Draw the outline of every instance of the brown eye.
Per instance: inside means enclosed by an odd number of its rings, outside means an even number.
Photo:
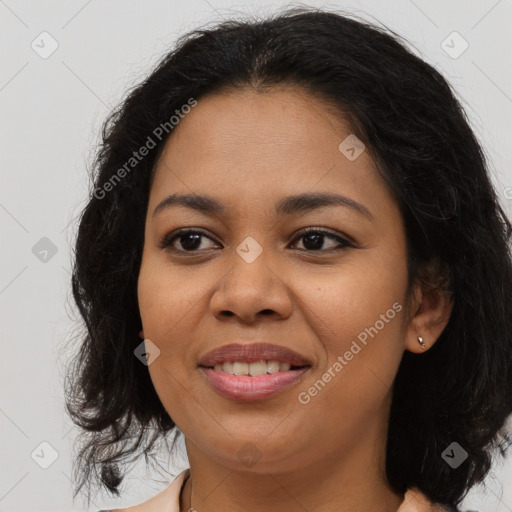
[[[313,251],[321,251],[340,250],[346,247],[354,247],[351,243],[341,237],[322,229],[314,228],[309,228],[301,232],[294,240],[303,240],[303,245],[306,251],[310,252]],[[323,249],[325,238],[338,242],[338,247]]]
[[[342,237],[325,230],[317,228],[307,228],[300,233],[295,237],[294,242],[301,240],[304,248],[299,250],[310,252],[321,252],[338,251],[350,247],[355,247],[352,243]],[[213,243],[213,239],[201,231],[189,229],[182,229],[165,236],[160,245],[161,248],[176,252],[187,253],[199,252],[212,247],[204,247],[203,240],[209,240]],[[324,247],[326,239],[336,242],[333,247]]]
[[[207,239],[211,241],[213,240],[206,236],[203,232],[195,230],[188,230],[184,229],[165,237],[160,244],[161,249],[170,249],[185,252],[197,252],[197,251],[206,248],[201,247],[202,239]],[[178,244],[174,243],[178,240]],[[182,246],[178,248],[176,245]]]

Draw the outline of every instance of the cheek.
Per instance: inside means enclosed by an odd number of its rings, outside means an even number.
[[[176,391],[182,392],[181,384],[186,383],[195,372],[197,365],[197,352],[203,338],[201,324],[204,319],[212,289],[219,279],[217,272],[201,272],[193,266],[189,268],[173,266],[160,254],[148,254],[142,263],[138,281],[138,301],[145,337],[153,342],[160,350],[159,356],[149,367],[150,374],[159,395],[161,390],[170,396],[174,396]],[[170,391],[165,392],[163,386]]]
[[[369,251],[363,255],[354,253],[354,259],[346,262],[339,270],[315,277],[313,286],[309,276],[304,275],[302,281],[297,281],[297,289],[307,307],[302,310],[308,317],[308,322],[322,345],[325,355],[319,362],[318,374],[321,381],[317,387],[322,398],[314,399],[320,409],[339,406],[344,403],[349,410],[372,411],[379,406],[392,384],[402,356],[405,331],[404,327],[405,295],[407,283],[407,272],[404,255],[398,250],[389,253]]]
[[[153,255],[145,255],[142,262],[137,287],[139,309],[145,337],[157,346],[160,351],[158,357],[147,367],[155,390],[160,400],[167,411],[172,411],[172,417],[180,428],[183,408],[183,386],[187,386],[187,374],[184,367],[183,362],[186,357],[189,341],[183,334],[184,321],[191,309],[190,303],[194,301],[194,286],[185,286],[183,278],[178,278],[175,272]]]
[[[317,320],[317,330],[325,355],[316,371],[316,377],[296,391],[302,392],[300,404],[309,401],[308,405],[298,405],[305,415],[322,419],[318,427],[335,433],[341,443],[346,438],[361,435],[362,429],[374,422],[375,415],[381,410],[389,395],[403,352],[403,304],[389,288],[383,288],[383,293],[373,294],[374,283],[361,277],[355,285],[347,279],[340,279],[339,284],[345,285],[340,289],[334,282],[328,290],[324,289],[316,304],[323,304],[321,320]],[[332,411],[328,416],[324,411]]]
[[[306,307],[302,308],[302,314],[308,317],[308,322],[330,353],[343,353],[350,345],[350,340],[376,323],[380,335],[392,331],[396,334],[400,328],[403,314],[396,310],[403,310],[407,280],[406,270],[397,263],[379,265],[373,256],[368,255],[343,264],[338,269],[314,275],[303,273],[297,273],[293,280],[297,297]]]
[[[170,267],[161,257],[150,255],[143,259],[138,280],[138,303],[145,334],[147,338],[153,337],[157,340],[164,341],[171,335],[173,327],[183,320],[192,309],[200,302],[206,291],[197,281],[186,277],[186,272]]]

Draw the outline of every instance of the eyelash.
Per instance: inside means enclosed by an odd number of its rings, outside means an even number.
[[[322,235],[328,238],[333,239],[340,243],[342,247],[331,249],[321,249],[315,250],[299,249],[302,251],[313,253],[317,252],[322,253],[335,251],[336,252],[343,250],[348,247],[354,248],[355,247],[351,242],[324,229],[318,228],[305,228],[291,241],[294,242],[309,234],[313,233]],[[184,228],[164,237],[160,244],[160,248],[177,253],[197,253],[201,250],[196,250],[188,251],[171,247],[174,240],[190,234],[198,234],[215,242],[212,238],[200,230]]]

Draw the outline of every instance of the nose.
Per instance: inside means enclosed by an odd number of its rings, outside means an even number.
[[[293,307],[290,290],[286,282],[286,277],[269,263],[264,251],[257,259],[251,262],[245,260],[237,254],[234,254],[232,267],[224,274],[211,298],[210,306],[212,314],[219,320],[233,319],[243,323],[253,323],[264,317],[270,320],[284,319],[291,315]]]

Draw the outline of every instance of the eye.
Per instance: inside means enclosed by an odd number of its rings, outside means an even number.
[[[181,230],[165,237],[160,244],[161,249],[169,249],[180,252],[197,252],[197,249],[204,249],[201,245],[201,238],[206,238],[213,241],[210,237],[207,237],[202,231],[187,229],[181,229]],[[174,242],[175,240],[179,240],[182,249],[175,247]]]
[[[352,243],[342,237],[320,228],[306,228],[294,238],[293,242],[299,240],[303,240],[304,250],[308,252],[317,251],[338,251],[348,247],[355,247]],[[175,251],[176,252],[197,252],[202,249],[203,251],[209,247],[202,247],[201,239],[213,240],[203,232],[195,229],[182,229],[164,237],[160,244],[161,248]],[[324,249],[324,239],[329,239],[337,242],[338,247]],[[176,247],[175,242],[179,241],[181,248]]]
[[[301,232],[294,240],[303,240],[304,250],[309,252],[314,251],[328,251],[332,250],[336,251],[344,249],[346,247],[354,247],[354,245],[347,240],[328,231],[318,228],[307,228]],[[338,248],[323,249],[324,241],[325,237],[338,242]]]

